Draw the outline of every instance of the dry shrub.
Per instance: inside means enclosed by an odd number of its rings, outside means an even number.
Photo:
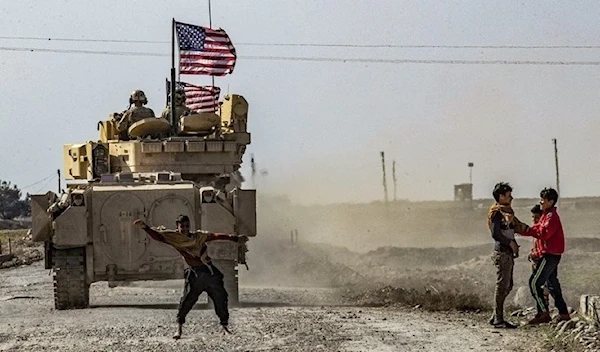
[[[400,304],[413,307],[417,306],[420,308],[431,311],[447,311],[451,310],[466,311],[477,311],[486,310],[490,308],[478,295],[472,293],[432,290],[404,289],[398,287],[386,286],[382,288],[369,290],[353,295],[351,299],[361,304],[372,306],[381,306],[395,304]]]

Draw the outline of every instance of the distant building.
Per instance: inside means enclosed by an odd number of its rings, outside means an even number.
[[[457,201],[469,201],[473,199],[473,194],[472,190],[473,188],[473,184],[471,183],[464,183],[466,184],[462,184],[454,185],[454,200]]]

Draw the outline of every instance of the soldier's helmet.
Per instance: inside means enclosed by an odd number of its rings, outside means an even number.
[[[182,90],[176,90],[175,93],[175,103],[183,105],[185,103],[186,99],[186,95],[184,91]]]
[[[132,104],[137,101],[137,102],[141,102],[143,104],[147,104],[148,102],[147,98],[144,92],[140,90],[136,90],[132,92],[130,96],[129,103]]]

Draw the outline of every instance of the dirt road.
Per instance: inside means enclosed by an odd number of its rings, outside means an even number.
[[[103,351],[394,351],[510,351],[531,350],[532,331],[500,331],[487,327],[481,316],[453,313],[430,313],[398,307],[377,308],[341,305],[333,289],[267,288],[246,287],[241,290],[245,306],[231,310],[231,325],[234,335],[221,336],[215,314],[201,305],[189,314],[182,341],[174,341],[170,337],[173,332],[173,322],[182,285],[180,281],[138,283],[131,285],[109,289],[105,283],[93,284],[91,294],[91,309],[56,312],[53,308],[51,277],[40,262],[33,265],[0,271],[0,351],[37,351],[41,350],[80,351],[84,350]]]

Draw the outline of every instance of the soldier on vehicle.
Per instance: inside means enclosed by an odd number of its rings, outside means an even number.
[[[184,91],[180,89],[175,91],[175,110],[174,119],[173,123],[176,125],[180,117],[188,115],[192,112],[190,108],[185,105],[186,95]],[[171,107],[168,103],[164,110],[162,111],[161,118],[168,120],[170,120]]]
[[[129,109],[123,112],[121,117],[116,123],[116,128],[120,133],[122,137],[128,138],[127,133],[130,126],[136,122],[146,118],[154,118],[155,116],[153,110],[149,108],[144,106],[148,101],[146,96],[144,92],[140,90],[136,90],[131,93],[129,100],[130,105]]]
[[[205,291],[214,303],[215,312],[219,318],[224,333],[231,333],[228,329],[228,295],[224,287],[223,274],[212,264],[207,252],[207,242],[215,240],[226,240],[244,243],[248,240],[248,236],[234,236],[229,234],[215,233],[204,231],[190,231],[190,219],[184,215],[179,215],[176,220],[176,230],[158,231],[151,228],[141,219],[135,220],[134,224],[142,229],[155,240],[171,245],[182,255],[189,267],[184,270],[185,283],[184,292],[179,305],[177,317],[178,329],[173,338],[177,339],[181,338],[183,325],[187,315],[197,301],[201,293]]]

